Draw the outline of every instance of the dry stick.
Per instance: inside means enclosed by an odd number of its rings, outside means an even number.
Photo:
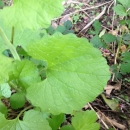
[[[106,128],[106,129],[110,129],[109,128],[106,123],[102,120],[95,110],[93,108],[90,103],[88,103],[89,107],[94,111],[95,111],[98,118],[99,119],[100,119],[103,124]]]
[[[112,30],[113,32],[113,27],[114,21],[115,11],[113,12],[112,23]],[[116,64],[116,60],[118,55],[119,49],[118,47],[115,57],[114,64]],[[115,50],[115,42],[114,44],[113,42],[112,47],[114,51],[114,54],[115,52],[114,48]],[[113,72],[112,81],[114,81],[115,76],[115,72],[114,74]],[[116,0],[114,0],[114,7],[116,4]]]
[[[85,5],[89,7],[91,5],[81,2],[73,1],[73,0],[65,3],[70,4],[71,3],[78,4],[83,3],[83,5]]]
[[[77,10],[73,12],[60,17],[52,19],[55,20],[56,20],[67,16],[72,15],[79,12],[93,9],[97,8],[112,2],[114,0],[107,2],[106,2],[97,6],[89,7],[83,9]]]
[[[106,6],[105,6],[102,12],[89,23],[78,33],[78,35],[86,29],[93,24],[94,21],[98,19],[104,14],[106,10]]]
[[[114,0],[113,0],[111,4],[109,6],[107,10],[108,15],[109,13],[109,11],[111,7],[114,3]]]

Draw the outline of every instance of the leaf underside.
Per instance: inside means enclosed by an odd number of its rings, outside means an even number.
[[[36,42],[32,43],[27,47],[27,51],[29,55],[36,59],[42,60],[46,61],[48,65],[47,72],[47,78],[43,81],[34,85],[30,86],[27,90],[27,97],[31,102],[34,106],[38,106],[44,111],[48,111],[53,114],[66,113],[70,113],[74,110],[79,110],[87,103],[94,100],[98,95],[102,92],[105,85],[110,76],[108,67],[106,63],[106,60],[102,57],[100,52],[91,45],[88,42],[85,38],[78,38],[72,34],[66,35],[61,35],[60,33],[56,33],[52,36],[46,36],[42,39]]]

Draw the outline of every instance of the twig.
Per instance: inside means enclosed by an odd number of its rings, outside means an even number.
[[[109,11],[114,2],[114,0],[113,0],[111,4],[109,6],[107,10],[107,12],[109,15]]]
[[[113,28],[114,25],[114,21],[115,11],[113,12],[112,23],[112,31],[114,27]],[[116,0],[114,0],[114,7],[116,4]]]
[[[90,103],[88,103],[89,107],[94,111],[95,111],[98,118],[99,119],[100,119],[103,124],[106,128],[106,129],[110,129],[109,128],[106,123],[102,120],[95,110],[93,108]]]
[[[94,21],[98,19],[104,14],[106,10],[106,6],[105,6],[102,12],[89,23],[78,33],[78,35],[86,29],[93,24]]]
[[[64,17],[75,14],[76,13],[83,11],[94,9],[102,6],[108,4],[112,2],[114,0],[107,2],[106,2],[102,4],[95,6],[89,7],[82,9],[77,10],[73,12],[62,16],[57,18],[52,19],[55,20],[62,18],[63,17]]]

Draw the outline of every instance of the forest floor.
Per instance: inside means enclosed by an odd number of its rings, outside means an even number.
[[[119,55],[127,50],[128,50],[127,45],[123,44],[119,48],[116,41],[109,44],[109,50],[106,46],[106,48],[98,47],[100,50],[102,54],[106,59],[110,67],[111,77],[106,86],[103,93],[96,98],[96,100],[86,105],[83,109],[84,110],[90,109],[95,110],[98,116],[98,122],[99,122],[101,126],[101,130],[107,130],[105,129],[114,130],[129,130],[130,128],[130,76],[129,74],[125,74],[123,75],[118,71],[114,69],[114,66],[119,66],[121,61],[119,60],[117,56],[117,52]],[[94,31],[94,26],[92,26],[96,18],[97,19],[98,19],[101,24],[101,28],[99,34],[97,35],[101,35],[105,33],[109,33],[117,37],[119,34],[119,37],[122,33],[120,32],[121,26],[119,25],[120,17],[116,15],[112,8],[113,8],[114,4],[115,4],[113,0],[112,1],[108,0],[68,0],[64,3],[65,9],[65,10],[61,17],[60,17],[56,19],[52,22],[52,26],[55,28],[59,25],[61,25],[68,20],[72,22],[71,31],[75,33],[78,37],[84,37],[88,39],[90,41],[94,36],[93,29]],[[98,29],[99,22],[97,25],[95,23]],[[126,26],[128,32],[130,31]],[[97,43],[98,45],[98,40]]]

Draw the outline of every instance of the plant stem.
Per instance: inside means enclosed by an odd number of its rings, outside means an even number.
[[[19,118],[22,114],[24,112],[29,109],[33,107],[32,105],[31,105],[27,107],[21,111],[17,117],[18,120]]]
[[[20,60],[20,58],[15,48],[11,43],[5,34],[1,27],[0,28],[0,34],[6,45],[7,45],[11,52],[14,58],[15,59]]]
[[[11,38],[11,42],[13,45],[14,35],[14,27],[12,27],[12,31]]]

